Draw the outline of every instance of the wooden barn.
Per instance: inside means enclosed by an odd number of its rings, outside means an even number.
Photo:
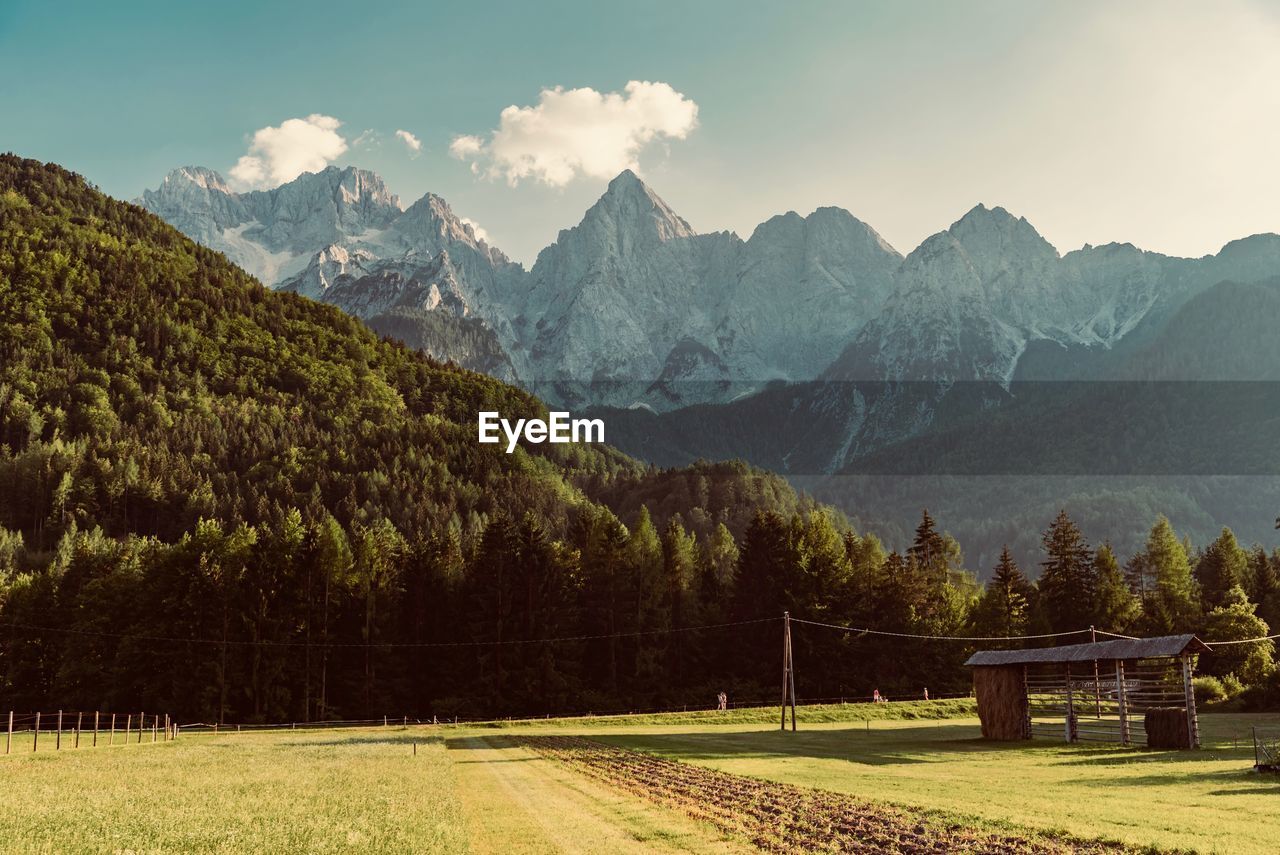
[[[974,685],[984,738],[1005,741],[1047,736],[1073,742],[1084,740],[1132,744],[1137,728],[1141,728],[1141,741],[1155,749],[1199,748],[1199,731],[1191,680],[1197,655],[1210,649],[1192,634],[1142,639],[1120,639],[1047,648],[976,651],[965,664],[974,667]]]

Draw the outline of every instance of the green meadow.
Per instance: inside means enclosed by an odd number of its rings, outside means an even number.
[[[656,805],[551,761],[502,737],[523,734],[574,734],[721,771],[849,794],[872,803],[921,809],[942,820],[997,830],[1115,841],[1137,849],[1236,853],[1273,852],[1280,837],[1280,779],[1252,772],[1251,725],[1280,723],[1280,716],[1203,715],[1204,749],[1194,752],[1160,752],[1110,746],[1068,746],[1043,740],[1015,745],[982,742],[969,701],[800,708],[798,732],[779,732],[776,709],[589,719],[566,719],[459,726],[184,734],[172,742],[72,748],[65,735],[61,752],[42,734],[39,753],[17,738],[12,755],[0,756],[5,808],[0,814],[0,849],[15,852],[755,852],[751,842],[685,813]]]

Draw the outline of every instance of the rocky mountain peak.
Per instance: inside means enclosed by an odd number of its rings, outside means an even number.
[[[1011,261],[1040,261],[1058,259],[1058,251],[1023,217],[1015,217],[1002,207],[987,208],[984,204],[978,204],[950,227],[949,231],[982,268],[990,268],[991,262],[998,258],[1004,263]]]
[[[688,223],[678,215],[631,170],[627,169],[612,180],[606,191],[585,215],[580,228],[600,228],[628,234],[637,239],[650,238],[664,242],[672,239],[693,237],[696,233]]]
[[[191,184],[203,189],[216,191],[228,194],[234,193],[222,175],[214,170],[199,166],[185,166],[172,170],[163,180],[161,189],[167,188],[175,188],[184,184]]]

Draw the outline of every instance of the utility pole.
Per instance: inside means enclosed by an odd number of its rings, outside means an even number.
[[[787,707],[790,702],[791,714],[791,731],[796,731],[794,667],[792,651],[792,644],[789,611],[784,611],[783,654],[783,689],[780,728],[784,733],[786,729]]]

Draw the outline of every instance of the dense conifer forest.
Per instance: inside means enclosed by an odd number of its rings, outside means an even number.
[[[960,547],[925,513],[908,550],[892,553],[841,515],[798,494],[779,477],[734,462],[658,471],[602,446],[529,445],[511,455],[474,441],[477,410],[529,417],[545,411],[539,401],[499,381],[438,362],[373,332],[340,310],[272,291],[138,207],[113,201],[60,167],[0,156],[0,696],[13,709],[160,709],[188,718],[244,722],[401,715],[420,717],[602,711],[711,703],[721,688],[738,700],[772,697],[780,669],[781,611],[813,621],[920,636],[1015,636],[1097,629],[1138,634],[1196,631],[1209,641],[1260,636],[1280,622],[1280,554],[1239,544],[1228,530],[1212,543],[1188,544],[1160,517],[1140,553],[1118,557],[1107,544],[1089,544],[1066,514],[1045,522],[1041,567],[1019,567],[1006,551],[995,568],[967,567]],[[973,642],[909,639],[801,625],[794,630],[801,697],[937,694],[968,687],[962,663]],[[1226,648],[1202,662],[1203,690],[1260,705],[1280,701],[1270,642]]]

